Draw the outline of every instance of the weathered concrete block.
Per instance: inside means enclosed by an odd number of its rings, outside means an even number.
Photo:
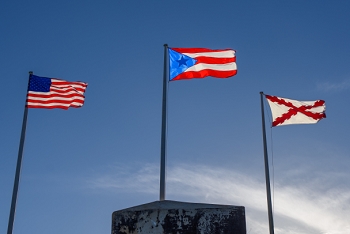
[[[246,234],[245,208],[241,206],[220,205],[196,203],[190,203],[171,201],[158,201],[113,212],[112,217],[112,234]]]

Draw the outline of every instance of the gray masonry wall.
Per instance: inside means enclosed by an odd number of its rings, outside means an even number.
[[[157,201],[154,202],[114,212],[112,215],[112,234],[246,234],[245,208],[241,206],[220,205],[196,203],[190,203],[171,201]]]

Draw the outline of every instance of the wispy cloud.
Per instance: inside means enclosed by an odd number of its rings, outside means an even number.
[[[247,233],[252,234],[268,233],[265,182],[240,172],[235,172],[221,168],[210,168],[206,166],[190,166],[178,165],[168,168],[167,187],[167,196],[175,199],[179,197],[198,202],[246,206]],[[313,183],[312,181],[306,184],[289,184],[282,181],[275,182],[274,210],[275,226],[275,233],[292,234],[350,234],[350,187],[339,187],[335,184],[331,187],[319,187],[319,179]],[[123,191],[157,194],[159,189],[159,167],[150,164],[128,174],[107,174],[98,176],[88,181],[90,188],[105,189],[119,191],[122,187]],[[320,178],[326,180],[327,176]]]
[[[333,92],[348,90],[350,89],[350,79],[346,80],[343,80],[345,81],[338,83],[334,83],[326,82],[320,83],[317,85],[317,89],[322,91]]]

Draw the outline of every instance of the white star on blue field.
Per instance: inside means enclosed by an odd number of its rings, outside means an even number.
[[[170,60],[169,63],[169,79],[171,80],[180,74],[184,72],[189,68],[196,64],[197,60],[188,56],[177,52],[171,49],[168,49],[169,53]]]

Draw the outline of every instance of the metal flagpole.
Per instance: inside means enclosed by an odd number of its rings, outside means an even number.
[[[273,216],[272,211],[271,194],[270,183],[269,172],[268,157],[266,139],[265,120],[264,114],[263,97],[263,92],[260,92],[261,102],[262,123],[263,138],[264,154],[265,169],[266,185],[267,198],[268,210],[269,226],[270,234],[274,234]]]
[[[166,200],[165,199],[165,186],[166,164],[166,142],[167,112],[167,82],[168,84],[167,77],[167,55],[168,45],[164,43],[164,62],[163,83],[163,88],[162,109],[162,118],[161,139],[161,153],[160,174],[160,201]]]
[[[25,106],[24,114],[23,118],[21,134],[19,149],[18,154],[17,164],[13,190],[11,206],[9,218],[7,234],[12,234],[14,221],[16,206],[17,197],[19,184],[21,166],[22,162],[23,150],[25,138],[27,120],[28,110],[29,109]],[[29,73],[29,80],[33,73],[31,70]],[[28,83],[29,85],[29,81],[28,79]]]

